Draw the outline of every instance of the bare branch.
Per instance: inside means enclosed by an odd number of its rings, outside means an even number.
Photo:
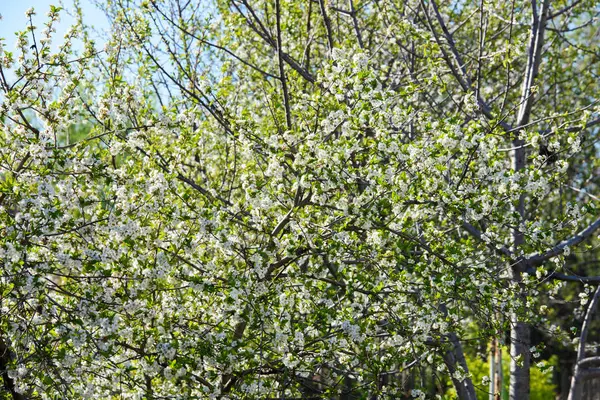
[[[325,0],[319,0],[319,3],[321,12],[325,25],[329,47],[329,51],[331,52],[332,51],[334,47],[334,43],[332,30],[331,23],[330,19],[327,13],[326,7]]]
[[[579,360],[578,363],[579,365],[592,364],[596,363],[600,363],[600,356],[593,356],[591,357],[587,357]]]
[[[282,87],[283,94],[287,128],[288,130],[292,130],[292,121],[289,95],[285,73],[284,64],[282,54],[283,53],[282,48],[281,25],[281,13],[280,0],[276,0],[276,20],[277,42],[278,63],[280,79]]]
[[[533,0],[532,5],[533,16],[531,34],[529,48],[529,55],[525,75],[523,82],[520,106],[517,118],[517,126],[526,125],[529,121],[534,98],[532,90],[534,82],[538,74],[541,61],[541,57],[547,18],[549,4],[549,0],[543,0],[542,7],[538,16],[536,2],[537,1]]]
[[[572,275],[567,275],[555,272],[552,272],[549,277],[552,279],[563,281],[572,282],[576,282],[594,284],[600,284],[600,276],[594,276],[588,277]]]
[[[351,10],[349,15],[350,15],[353,21],[353,24],[354,28],[360,48],[363,49],[364,47],[362,36],[359,26],[355,8],[354,7],[354,0],[348,0],[349,5],[350,9]]]
[[[551,19],[553,19],[569,11],[583,1],[581,0],[575,0],[571,5],[567,6],[560,10],[552,14],[548,17],[549,21]]]

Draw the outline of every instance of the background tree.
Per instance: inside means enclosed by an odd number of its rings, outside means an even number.
[[[98,50],[81,20],[55,55],[48,46],[59,9],[52,8],[48,27],[37,41],[33,25],[19,35],[18,56],[2,51],[2,241],[2,366],[5,389],[12,398],[163,398],[397,398],[443,394],[450,379],[460,399],[474,399],[488,387],[471,379],[462,344],[510,335],[510,399],[528,400],[532,326],[545,327],[546,296],[558,295],[563,281],[598,282],[598,277],[577,277],[564,270],[565,258],[575,251],[595,259],[594,244],[600,222],[591,194],[597,190],[598,81],[597,4],[591,1],[470,3],[425,1],[250,1],[114,0],[101,4],[113,24],[105,49]],[[78,138],[66,134],[77,124],[85,127]],[[71,49],[75,39],[85,44],[81,55]],[[16,78],[10,82],[4,71],[13,68]]]

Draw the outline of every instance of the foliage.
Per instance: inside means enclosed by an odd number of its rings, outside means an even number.
[[[536,366],[532,367],[531,372],[531,386],[530,388],[532,400],[546,400],[554,397],[556,392],[556,386],[552,381],[553,368],[556,368],[558,361],[555,356],[548,362],[543,363],[543,370]],[[489,387],[488,383],[489,375],[489,360],[479,357],[473,357],[467,356],[467,363],[474,383],[478,386],[477,397],[480,400],[489,400]],[[504,346],[502,349],[502,377],[503,375],[502,396],[503,400],[509,398],[509,377],[510,353],[508,347]]]
[[[451,379],[459,396],[469,399],[474,389],[460,343],[469,326],[477,326],[478,341],[501,336],[512,329],[513,375],[526,389],[529,375],[529,324],[546,324],[544,299],[557,295],[564,281],[577,280],[563,269],[565,258],[575,251],[593,253],[600,221],[593,198],[585,194],[598,189],[598,46],[590,19],[599,6],[595,2],[524,4],[412,1],[250,1],[110,0],[101,4],[113,24],[106,46],[98,50],[81,17],[55,52],[50,46],[61,9],[52,6],[42,33],[30,24],[19,36],[15,55],[2,49],[0,155],[1,342],[6,349],[0,357],[5,387],[14,398],[373,398],[426,397],[424,382],[404,385],[401,378],[409,370],[430,370],[441,383]],[[84,49],[75,52],[73,43],[80,41]],[[511,397],[527,400],[518,390]]]

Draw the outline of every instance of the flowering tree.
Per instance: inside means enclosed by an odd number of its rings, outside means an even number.
[[[402,378],[408,370],[429,368],[443,385],[450,378],[460,399],[472,399],[489,388],[471,380],[461,345],[474,325],[483,338],[498,337],[510,329],[511,365],[510,399],[529,399],[530,325],[544,320],[540,293],[556,294],[564,280],[598,282],[598,277],[573,277],[562,271],[565,256],[574,251],[591,251],[600,222],[591,194],[598,190],[598,55],[596,17],[599,5],[591,1],[468,3],[459,2],[368,0],[249,1],[115,0],[102,4],[113,25],[106,46],[100,51],[81,19],[54,53],[50,45],[60,9],[52,7],[42,33],[31,24],[18,35],[17,55],[2,49],[0,84],[3,94],[0,136],[1,272],[0,369],[7,398],[372,398],[427,397],[419,381],[407,386]]]

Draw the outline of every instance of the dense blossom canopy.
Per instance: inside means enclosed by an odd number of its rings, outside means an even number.
[[[591,194],[598,191],[599,56],[595,1],[459,2],[368,0],[222,0],[211,2],[171,0],[110,0],[102,5],[113,25],[103,49],[81,19],[63,39],[52,37],[61,9],[52,7],[42,29],[30,25],[20,34],[14,54],[2,43],[0,154],[0,351],[7,397],[44,399],[111,398],[333,398],[337,396],[426,397],[418,383],[408,393],[400,376],[414,368],[431,368],[444,384],[452,380],[460,397],[472,399],[474,387],[488,388],[470,380],[460,341],[499,336],[511,329],[522,339],[514,347],[514,372],[529,366],[528,323],[545,324],[542,297],[558,293],[565,256],[595,241],[598,215]]]

